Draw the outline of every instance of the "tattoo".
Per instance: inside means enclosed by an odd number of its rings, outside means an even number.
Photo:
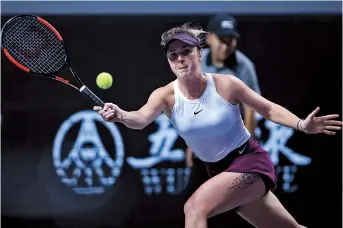
[[[236,188],[242,190],[248,187],[262,178],[256,173],[243,173],[238,177],[234,179],[232,185],[229,189]]]

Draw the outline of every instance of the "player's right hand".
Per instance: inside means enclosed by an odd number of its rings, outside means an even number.
[[[122,121],[123,118],[122,111],[118,106],[112,103],[105,103],[104,107],[102,108],[99,106],[95,106],[94,105],[93,110],[98,111],[98,112],[105,121],[110,122],[118,122]]]

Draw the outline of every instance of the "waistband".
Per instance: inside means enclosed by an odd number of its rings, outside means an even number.
[[[223,162],[234,159],[235,158],[245,154],[248,153],[249,146],[249,142],[253,141],[252,137],[250,137],[247,141],[240,146],[229,153],[223,158],[220,160],[216,162],[203,162],[206,164],[215,164]]]

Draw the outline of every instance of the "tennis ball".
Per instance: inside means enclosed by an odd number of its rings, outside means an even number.
[[[113,78],[112,78],[111,74],[110,74],[106,72],[103,72],[99,74],[98,75],[96,79],[96,83],[98,87],[102,89],[106,89],[110,88],[113,82]]]

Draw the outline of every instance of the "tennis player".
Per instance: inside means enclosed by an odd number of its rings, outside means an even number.
[[[94,107],[105,121],[119,122],[133,129],[143,129],[158,117],[162,111],[169,117],[174,127],[187,144],[206,165],[211,178],[201,186],[196,191],[184,205],[185,223],[186,228],[207,228],[207,218],[229,210],[236,210],[238,214],[256,227],[265,228],[282,228],[301,227],[280,202],[272,192],[276,186],[276,177],[273,164],[268,153],[251,136],[244,124],[240,113],[239,102],[247,105],[264,117],[278,124],[286,126],[308,134],[320,134],[335,135],[335,131],[341,130],[342,121],[333,120],[339,118],[337,114],[316,117],[319,111],[319,106],[303,120],[286,109],[264,98],[252,90],[235,76],[203,73],[201,67],[202,52],[201,47],[201,40],[205,31],[187,24],[171,29],[162,34],[162,44],[171,69],[176,76],[175,81],[152,92],[146,104],[137,111],[124,111],[114,104],[107,102],[102,110],[99,106]]]

